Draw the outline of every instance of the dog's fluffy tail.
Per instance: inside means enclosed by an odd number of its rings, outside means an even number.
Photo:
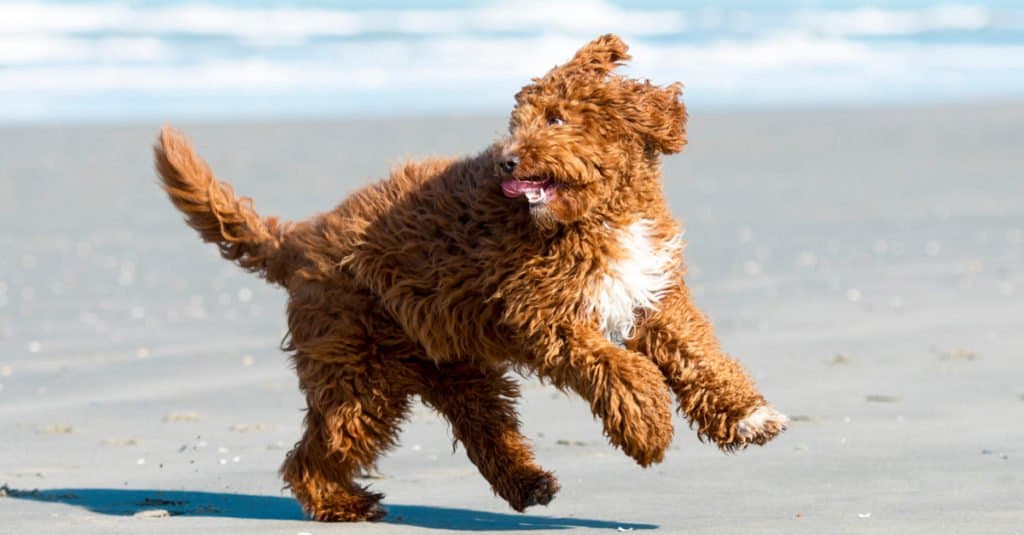
[[[281,253],[283,230],[276,218],[261,219],[253,209],[251,198],[237,198],[229,184],[218,181],[209,167],[194,151],[188,139],[180,132],[166,125],[162,130],[158,142],[154,147],[156,168],[164,189],[175,206],[185,214],[186,222],[199,233],[204,241],[217,244],[223,257],[236,263],[244,269],[258,274],[268,281],[283,285],[288,274]]]

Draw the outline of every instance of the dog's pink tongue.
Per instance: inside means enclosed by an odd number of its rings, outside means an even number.
[[[543,185],[537,182],[529,181],[524,181],[512,179],[507,179],[502,181],[501,185],[504,196],[512,198],[525,195],[528,193],[536,193],[543,189]]]

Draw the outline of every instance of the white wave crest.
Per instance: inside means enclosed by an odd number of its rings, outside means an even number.
[[[0,35],[0,64],[15,65],[27,65],[50,62],[78,62],[105,61],[150,62],[164,59],[170,55],[169,48],[157,38],[149,37],[136,37],[89,39],[54,36],[26,35]]]
[[[236,60],[218,59],[187,64],[126,64],[16,67],[0,70],[0,86],[6,90],[38,90],[66,92],[118,89],[160,90],[243,89],[248,91],[301,89],[370,90],[383,87],[442,90],[450,87],[515,88],[568,58],[580,43],[566,36],[496,40],[465,38],[416,43],[402,41],[341,44],[331,48],[333,60],[295,61],[245,58]],[[802,79],[862,80],[865,84],[881,82],[893,85],[939,75],[942,79],[959,78],[964,84],[976,76],[998,75],[1024,77],[1024,45],[991,46],[963,45],[928,46],[912,44],[878,46],[813,36],[786,36],[752,41],[723,41],[699,45],[667,45],[633,39],[634,62],[625,70],[661,83],[683,80],[688,87],[712,90],[745,87],[769,90],[772,83],[798,87]]]
[[[289,42],[320,36],[348,36],[381,32],[420,35],[459,34],[483,32],[535,33],[549,31],[594,34],[612,30],[639,35],[675,33],[685,30],[685,16],[678,11],[625,9],[601,0],[563,0],[551,1],[532,0],[524,2],[508,2],[460,9],[380,9],[358,10],[286,7],[276,8],[241,8],[199,4],[164,7],[142,8],[118,5],[95,5],[47,4],[18,2],[0,4],[0,34],[70,33],[75,32],[169,33],[177,32],[200,35],[231,36],[257,42]]]
[[[794,27],[800,30],[847,36],[858,35],[910,35],[931,31],[954,30],[979,30],[985,28],[991,21],[990,9],[980,6],[958,5],[941,5],[915,11],[883,9],[873,7],[838,11],[805,10],[797,11],[793,16]]]

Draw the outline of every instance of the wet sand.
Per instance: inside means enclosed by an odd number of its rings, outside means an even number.
[[[406,533],[412,531],[654,530],[666,533],[1024,533],[1024,268],[1024,104],[932,108],[692,114],[689,148],[666,162],[665,185],[674,212],[687,221],[689,281],[727,350],[746,364],[768,398],[795,419],[790,431],[768,446],[729,456],[699,442],[678,417],[677,436],[665,462],[645,471],[608,445],[582,401],[525,378],[521,417],[542,464],[558,473],[564,488],[552,504],[517,515],[492,494],[460,449],[453,454],[448,427],[426,408],[416,407],[399,446],[381,461],[372,487],[387,494],[388,520],[378,525],[328,525],[305,522],[275,472],[298,434],[303,403],[285,356],[276,348],[284,332],[283,294],[221,260],[187,228],[156,186],[148,151],[160,125],[0,128],[0,484],[0,525],[9,533]],[[263,124],[182,125],[222,177],[255,199],[260,213],[296,218],[324,209],[405,157],[478,151],[503,130],[505,119],[498,117]]]

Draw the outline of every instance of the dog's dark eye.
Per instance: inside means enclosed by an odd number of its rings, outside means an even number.
[[[548,118],[548,125],[551,125],[556,126],[565,124],[565,123],[564,119],[558,116],[552,116]]]

